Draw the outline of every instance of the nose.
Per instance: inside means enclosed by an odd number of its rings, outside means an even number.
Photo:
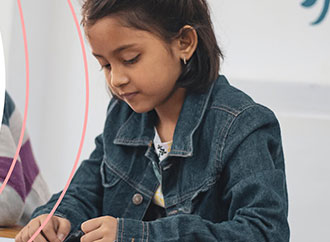
[[[112,69],[110,75],[110,82],[109,84],[114,87],[117,88],[121,87],[129,83],[129,79],[126,73],[122,71],[117,69],[118,70]]]

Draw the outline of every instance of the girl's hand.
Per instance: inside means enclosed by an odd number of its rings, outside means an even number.
[[[109,241],[111,242],[116,240],[117,226],[118,226],[117,219],[113,217],[109,216],[102,216],[104,217],[100,217],[89,220],[85,222],[81,225],[81,228],[85,235],[81,237],[81,242],[86,242],[97,241]]]
[[[57,242],[62,242],[69,233],[71,228],[71,224],[69,220],[56,216],[51,217],[51,218],[43,229],[33,241],[40,242],[52,241]],[[43,214],[33,219],[19,232],[15,238],[15,242],[27,242],[38,229],[41,225],[47,218],[48,214]]]

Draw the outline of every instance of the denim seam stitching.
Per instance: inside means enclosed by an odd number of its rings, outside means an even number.
[[[216,160],[218,160],[221,164],[223,153],[223,152],[225,145],[226,141],[228,137],[229,132],[233,124],[242,113],[248,109],[253,107],[257,107],[260,105],[256,104],[252,104],[252,105],[245,106],[245,108],[240,111],[235,118],[233,118],[226,131],[226,133],[223,140],[220,145],[221,145],[220,150],[219,158],[217,158],[217,156],[216,155]],[[225,130],[225,127],[224,128]]]
[[[174,157],[172,156],[183,157],[188,157],[192,155],[192,151],[190,152],[189,152],[182,150],[177,150],[173,149],[172,151],[171,149],[171,154],[168,155],[170,156]],[[173,154],[174,152],[178,152],[177,154]],[[178,154],[181,153],[183,154]]]
[[[187,193],[182,196],[177,197],[174,201],[170,206],[173,206],[186,200],[196,193],[198,191],[202,190],[203,187],[208,187],[208,188],[215,184],[214,179],[207,179],[206,182],[203,183],[203,185],[193,188],[191,192]]]
[[[210,109],[218,109],[229,113],[236,117],[238,116],[244,111],[249,108],[254,106],[258,106],[258,104],[254,103],[253,104],[249,104],[244,106],[242,106],[240,110],[232,110],[231,108],[224,105],[218,106],[211,106]]]
[[[117,217],[117,227],[116,240],[113,242],[119,242],[119,238],[120,224],[120,220],[121,222],[120,218]]]
[[[139,140],[135,139],[134,140],[132,139],[128,139],[118,138],[114,140],[118,141],[116,142],[120,141],[118,142],[125,142],[138,143],[148,141],[148,142],[150,141],[145,139],[144,141],[143,139]]]
[[[203,98],[205,99],[201,101],[202,105],[201,111],[201,115],[200,115],[198,120],[195,126],[191,132],[189,138],[189,139],[192,145],[193,141],[193,135],[200,125],[204,117],[205,113],[207,109],[210,98],[213,89],[214,83],[210,89],[209,93]],[[195,147],[191,146],[191,151],[187,154],[193,154],[194,148]]]
[[[214,83],[212,83],[212,86],[211,86],[207,95],[203,96],[203,99],[199,101],[202,104],[197,106],[200,106],[201,114],[199,117],[197,122],[196,123],[196,124],[192,130],[189,137],[189,141],[193,142],[193,135],[200,125],[204,117],[206,111],[208,107],[209,102],[212,92],[212,91],[214,88]],[[173,149],[173,152],[180,152],[188,154],[186,155],[177,154],[183,157],[188,156],[193,154],[194,147],[192,145],[191,149],[192,150],[188,152],[183,150],[179,150]]]
[[[221,130],[219,136],[219,137],[216,142],[216,146],[221,148],[217,148],[216,153],[215,160],[219,162],[219,166],[218,164],[216,164],[216,168],[219,169],[221,169],[222,165],[221,166],[221,161],[222,151],[224,148],[225,141],[228,135],[228,131],[230,128],[232,124],[235,119],[236,116],[232,118],[226,120],[226,124],[224,126]],[[219,155],[219,160],[218,157],[218,153]],[[221,138],[222,137],[224,138]]]
[[[123,237],[124,227],[124,219],[122,219],[122,226],[121,237],[121,241],[123,241]]]
[[[149,223],[146,223],[147,227],[147,235],[146,242],[150,241],[149,240]]]
[[[228,113],[234,116],[238,116],[236,115],[238,114],[231,111],[229,109],[225,109],[227,108],[225,107],[211,106],[210,109],[216,109],[227,112]]]
[[[100,171],[102,184],[105,188],[109,188],[114,186],[119,182],[121,178],[119,177],[115,177],[113,182],[110,184],[111,183],[106,183],[105,179],[106,181],[105,175],[104,173],[106,172],[104,168],[105,165],[108,169],[111,169],[107,163],[106,158],[104,159],[103,159],[101,164],[100,167]]]
[[[138,191],[151,198],[154,192],[150,191],[139,184],[136,183],[130,180],[128,175],[123,174],[116,169],[112,166],[109,164],[106,165],[113,171],[111,172],[113,172],[118,176],[124,181],[132,187]]]

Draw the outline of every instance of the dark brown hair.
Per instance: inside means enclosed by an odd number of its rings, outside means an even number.
[[[82,8],[82,19],[81,24],[86,28],[96,23],[100,19],[112,15],[118,16],[125,26],[147,31],[157,35],[167,43],[178,37],[181,28],[186,25],[190,25],[196,30],[198,37],[198,45],[193,55],[189,60],[185,66],[182,62],[182,72],[177,81],[177,85],[193,92],[203,92],[207,91],[218,75],[220,67],[220,58],[223,58],[223,54],[218,46],[211,21],[208,5],[206,0],[84,0]]]

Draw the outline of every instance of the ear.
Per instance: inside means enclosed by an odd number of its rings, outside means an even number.
[[[186,25],[180,29],[178,36],[175,41],[176,43],[176,47],[177,53],[179,58],[183,60],[184,58],[188,61],[196,50],[198,42],[198,36],[196,31],[193,27],[189,25]]]

